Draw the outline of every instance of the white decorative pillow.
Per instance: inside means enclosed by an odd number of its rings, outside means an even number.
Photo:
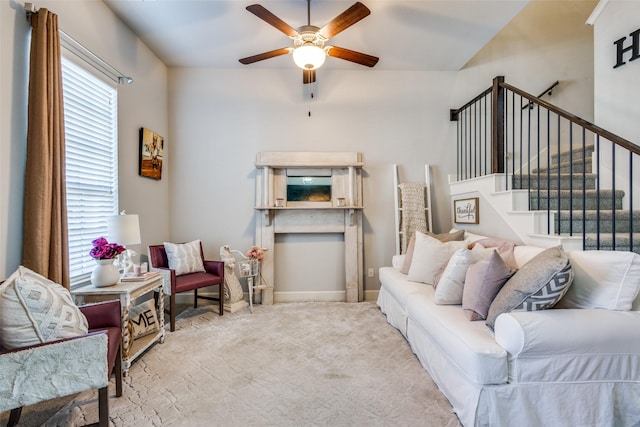
[[[177,244],[166,242],[164,242],[164,245],[168,260],[169,268],[175,270],[176,275],[180,275],[197,272],[203,272],[205,271],[200,250],[201,246],[201,240],[195,240],[190,242],[182,244]]]
[[[418,282],[429,284],[433,284],[436,275],[448,262],[454,252],[458,249],[466,247],[465,241],[452,241],[443,243],[436,239],[416,230],[415,246],[410,268],[408,272],[408,280]]]
[[[134,339],[140,337],[159,331],[159,326],[153,298],[133,307],[129,311],[129,318],[133,328],[133,335]]]
[[[400,270],[406,258],[406,255],[402,254],[404,255],[394,255],[392,258],[392,267],[397,270]]]
[[[457,250],[451,257],[438,282],[435,292],[435,297],[434,302],[441,305],[456,304],[461,304],[462,300],[464,283],[468,268],[478,260],[472,251],[465,248]]]
[[[0,287],[0,347],[7,349],[13,349],[65,338],[86,334],[88,330],[87,319],[73,302],[68,290],[61,286],[21,265]]]
[[[564,297],[556,304],[555,308],[600,308],[625,311],[630,310],[640,288],[640,255],[631,252],[595,250],[591,251],[576,251],[567,251],[574,273],[574,281]]]

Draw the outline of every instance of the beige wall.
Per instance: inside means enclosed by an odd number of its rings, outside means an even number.
[[[495,76],[504,75],[506,82],[536,96],[554,82],[559,80],[559,85],[550,97],[545,95],[544,99],[587,120],[593,120],[594,103],[593,90],[593,28],[584,24],[598,2],[594,1],[561,1],[534,0],[466,64],[457,75],[455,89],[452,95],[454,107],[458,107],[490,86]],[[518,240],[517,236],[500,218],[479,193],[469,193],[469,197],[480,196],[480,225],[464,225],[466,229],[480,234]],[[450,128],[450,140],[455,142],[455,121]]]
[[[397,163],[402,166],[403,181],[424,181],[424,162],[433,163],[437,185],[433,188],[437,211],[436,224],[439,229],[449,228],[448,189],[443,180],[448,174],[451,157],[446,138],[449,98],[455,72],[396,72],[368,70],[322,70],[318,72],[319,90],[314,102],[304,101],[299,69],[246,69],[239,70],[175,69],[170,70],[170,101],[172,170],[171,237],[177,240],[202,239],[208,253],[216,256],[220,245],[227,244],[244,251],[254,242],[254,160],[259,151],[359,151],[364,153],[364,226],[365,266],[376,269],[376,278],[366,280],[365,289],[378,289],[377,268],[389,263],[394,250],[394,225],[392,164]],[[320,265],[336,266],[329,262],[332,254],[320,253],[318,245],[311,244],[303,250]]]
[[[630,33],[640,29],[640,1],[610,0],[596,20],[594,26],[594,48],[597,59],[594,70],[595,84],[595,123],[613,132],[637,145],[640,145],[640,104],[637,97],[640,92],[640,59],[630,62],[631,51],[624,54],[626,64],[614,69],[617,53],[613,42],[627,36],[624,47],[631,47]],[[625,151],[619,150],[616,155],[615,170],[616,188],[625,190],[627,196],[623,200],[623,207],[627,209],[632,201],[634,210],[638,210],[640,206],[640,189],[637,184],[640,179],[640,156],[634,156],[633,171],[633,198],[629,197],[630,193],[626,184],[629,180],[629,167],[628,158]],[[611,168],[611,151],[603,147],[600,158],[604,166]]]
[[[446,231],[451,225],[447,176],[455,170],[453,124],[448,121],[448,111],[490,85],[491,78],[502,73],[511,82],[535,93],[557,78],[566,83],[557,96],[589,118],[592,113],[590,29],[582,26],[594,2],[534,1],[460,72],[438,72],[363,70],[325,70],[319,73],[318,97],[310,103],[305,100],[299,74],[295,69],[174,69],[168,70],[101,2],[57,1],[38,3],[59,14],[62,28],[117,68],[135,78],[134,85],[120,88],[120,208],[141,215],[144,245],[169,239],[175,241],[202,238],[208,256],[217,259],[219,246],[226,243],[243,250],[253,243],[254,213],[253,161],[258,151],[292,150],[363,151],[365,160],[364,202],[365,269],[388,265],[394,251],[392,163],[400,164],[402,181],[423,181],[423,163],[433,164],[435,230]],[[19,264],[26,98],[26,39],[28,32],[21,5],[7,1],[0,3],[2,62],[0,136],[0,276],[5,276]],[[166,163],[161,182],[137,177],[138,129],[143,125],[166,137]],[[365,281],[367,291],[379,288],[377,277]]]
[[[165,177],[160,181],[138,177],[138,127],[147,127],[164,136],[168,136],[167,99],[167,69],[145,45],[100,1],[60,1],[36,1],[37,8],[47,8],[58,15],[60,28],[119,70],[135,79],[134,85],[119,86],[119,192],[120,208],[140,215],[143,246],[169,238],[169,187],[170,167],[163,171]],[[21,261],[22,212],[22,197],[24,176],[26,121],[26,106],[30,28],[26,20],[22,2],[0,1],[1,76],[0,81],[0,175],[0,278],[4,278],[14,270]]]
[[[614,69],[616,54],[616,50],[613,42],[623,37],[628,37],[623,46],[627,47],[631,45],[630,33],[640,28],[640,2],[627,0],[610,0],[595,22],[594,29],[594,47],[597,60],[595,64],[595,123],[610,130],[640,146],[640,103],[638,99],[640,92],[640,59],[629,62],[630,52],[625,53],[624,57],[627,64]]]

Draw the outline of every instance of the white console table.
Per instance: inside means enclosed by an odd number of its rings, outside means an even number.
[[[78,305],[115,299],[120,300],[122,315],[122,352],[123,374],[127,374],[132,362],[153,344],[157,342],[164,342],[165,331],[164,327],[163,276],[159,274],[144,281],[120,282],[113,286],[96,288],[92,285],[87,285],[71,291]],[[154,291],[159,292],[158,304],[156,308],[159,325],[159,330],[154,334],[147,335],[133,340],[133,327],[129,318],[129,311],[139,297],[146,295]]]

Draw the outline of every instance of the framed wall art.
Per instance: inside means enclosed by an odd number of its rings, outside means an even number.
[[[163,157],[164,147],[164,139],[163,137],[148,129],[144,128],[140,128],[140,134],[139,175],[142,176],[160,180],[162,176]]]
[[[479,224],[479,197],[470,198],[454,200],[453,204],[454,212],[454,222],[460,224]]]

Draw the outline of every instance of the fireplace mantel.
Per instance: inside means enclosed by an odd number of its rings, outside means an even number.
[[[262,152],[257,155],[255,166],[263,171],[256,174],[256,209],[259,214],[256,218],[256,244],[268,250],[262,265],[262,275],[267,285],[262,291],[262,304],[270,304],[274,303],[275,270],[274,255],[275,235],[281,233],[344,233],[345,263],[346,302],[357,302],[363,300],[362,177],[362,153],[356,152]],[[295,201],[287,200],[287,178],[292,176],[299,177],[308,177],[321,176],[326,179],[330,177],[331,187],[330,196],[319,201],[309,200]]]

